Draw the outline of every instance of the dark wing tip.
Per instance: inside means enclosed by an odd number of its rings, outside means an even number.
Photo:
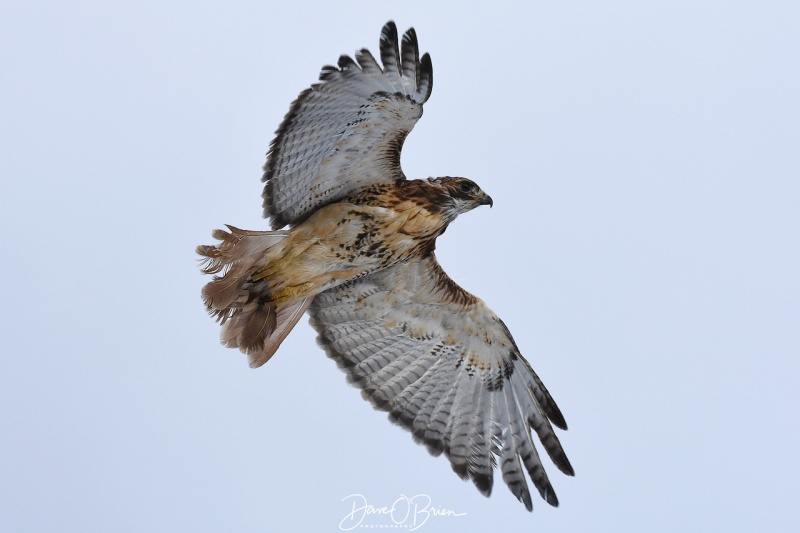
[[[567,430],[568,428],[567,424],[563,415],[554,401],[545,407],[546,414],[551,423],[560,429]]]
[[[472,477],[473,484],[474,484],[480,493],[487,497],[491,496],[493,485],[493,477],[490,472],[490,475],[478,474],[473,474]]]
[[[383,27],[381,33],[380,43],[382,48],[384,43],[390,44],[393,43],[396,48],[398,34],[397,30],[397,26],[393,20],[389,20]]]
[[[403,75],[414,81],[414,89],[418,92],[420,85],[420,70],[419,50],[417,38],[414,28],[409,28],[402,37],[401,45],[402,63],[402,67]]]
[[[415,99],[418,103],[425,103],[431,95],[433,83],[432,62],[429,54],[425,53],[420,57],[418,40],[415,28],[409,28],[403,35],[400,48],[397,43],[397,31],[392,22],[393,27],[388,29],[388,24],[384,27],[381,40],[381,55],[386,69],[395,68],[400,74],[414,81]]]
[[[349,70],[355,68],[359,68],[355,61],[348,55],[344,54],[339,57],[338,64],[339,68],[343,70]]]
[[[529,490],[525,490],[523,493],[518,496],[518,500],[523,503],[528,512],[533,512],[533,505]]]
[[[449,450],[445,450],[445,455],[450,459],[451,467],[453,471],[457,476],[463,480],[468,480],[468,467],[466,462],[461,462],[453,461],[450,457]]]
[[[420,61],[420,68],[419,89],[422,94],[421,103],[427,102],[432,92],[433,84],[433,75],[432,62],[429,54],[425,52]]]
[[[555,463],[559,470],[566,475],[575,477],[574,469],[571,464],[566,455],[562,455]]]
[[[417,37],[414,27],[410,27],[404,34],[402,40],[402,44],[406,46],[410,46],[413,48],[417,48]]]
[[[339,70],[336,66],[330,65],[324,65],[321,70],[319,77],[319,81],[326,81],[339,72]]]
[[[554,507],[559,507],[559,501],[554,491],[550,487],[550,489],[543,491],[541,495],[545,501],[549,504]]]
[[[368,49],[363,48],[355,53],[355,57],[358,63],[362,70],[367,71],[380,71],[381,69]]]
[[[435,457],[437,457],[443,453],[444,449],[443,441],[427,437],[425,428],[415,429],[409,428],[412,433],[413,440],[420,445],[424,445],[429,454]]]
[[[550,506],[557,507],[560,505],[555,491],[547,478],[541,479],[535,479],[531,476],[535,486],[539,493],[542,499],[546,501]]]
[[[399,75],[402,74],[401,69],[401,60],[398,42],[398,34],[396,25],[393,21],[389,21],[384,26],[382,30],[379,45],[381,58],[384,66],[384,72],[393,71]]]

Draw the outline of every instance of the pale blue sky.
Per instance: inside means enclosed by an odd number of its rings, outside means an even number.
[[[360,493],[375,505],[389,505],[401,495],[428,494],[436,505],[467,515],[432,520],[419,531],[485,531],[503,528],[530,531],[800,531],[797,496],[800,392],[800,4],[793,2],[544,2],[380,3],[163,2],[140,2],[7,3],[0,7],[0,107],[3,354],[0,376],[0,529],[4,531],[337,531],[349,494]],[[559,434],[577,474],[568,479],[546,462],[562,506],[554,510],[539,499],[530,515],[498,480],[488,500],[363,401],[316,344],[305,319],[261,370],[249,370],[245,356],[218,345],[218,327],[203,310],[194,248],[224,223],[262,230],[260,169],[272,134],[297,94],[315,80],[321,66],[364,46],[376,51],[380,28],[388,19],[417,28],[421,49],[433,55],[434,92],[402,155],[408,176],[464,175],[478,182],[496,204],[460,217],[440,240],[437,255],[450,275],[489,304],[504,320],[563,410],[571,430]]]

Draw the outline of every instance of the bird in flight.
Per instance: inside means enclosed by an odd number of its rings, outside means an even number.
[[[273,231],[249,231],[231,227],[211,233],[220,243],[198,247],[205,273],[215,276],[201,291],[208,311],[222,324],[221,343],[246,353],[252,368],[267,363],[305,311],[318,334],[318,342],[376,409],[388,412],[390,419],[411,432],[434,455],[445,454],[458,477],[471,480],[482,494],[490,496],[495,468],[516,498],[532,511],[526,471],[542,498],[554,507],[559,504],[532,437],[533,432],[556,467],[569,476],[575,474],[552,427],[568,428],[562,414],[543,383],[520,352],[505,324],[484,302],[459,286],[443,271],[434,254],[436,240],[457,216],[493,200],[470,179],[451,176],[408,181],[400,166],[401,145],[420,117],[432,90],[432,65],[428,53],[420,57],[415,30],[406,31],[399,46],[396,25],[391,21],[383,27],[380,39],[380,64],[367,49],[339,57],[338,66],[323,66],[319,82],[304,90],[293,103],[271,143],[264,169],[264,215],[269,217]]]

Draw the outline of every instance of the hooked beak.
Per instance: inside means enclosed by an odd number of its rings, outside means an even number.
[[[493,205],[493,200],[488,194],[484,193],[480,200],[479,205],[489,205],[491,209]]]

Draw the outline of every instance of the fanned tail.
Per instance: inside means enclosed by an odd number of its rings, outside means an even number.
[[[250,367],[257,368],[269,360],[309,306],[314,297],[308,297],[277,304],[252,302],[244,306],[235,312],[232,317],[223,324],[221,335],[221,341],[224,346],[232,348],[238,348],[243,352],[248,355]]]
[[[267,266],[276,249],[289,233],[285,231],[247,231],[228,225],[229,232],[219,229],[213,231],[212,236],[222,242],[216,245],[202,245],[197,247],[197,253],[203,257],[202,271],[206,274],[218,274],[201,291],[208,312],[222,324],[221,341],[226,347],[237,348],[248,355],[251,367],[258,367],[268,361],[308,307],[313,297],[308,297],[277,303],[271,301],[268,279],[252,280],[251,274]]]

